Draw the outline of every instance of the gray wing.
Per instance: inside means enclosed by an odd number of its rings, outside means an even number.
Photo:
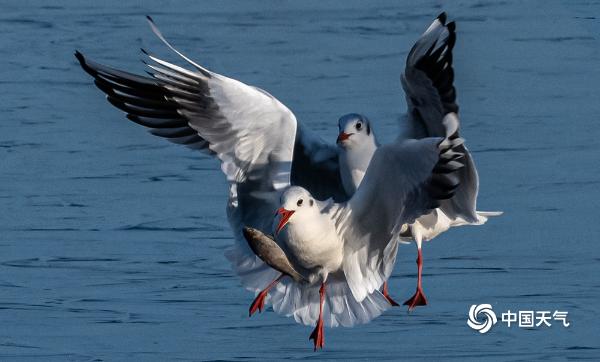
[[[291,175],[291,184],[304,187],[318,200],[324,200],[329,198],[333,198],[335,202],[340,202],[347,201],[348,197],[343,187],[340,174],[339,167],[338,149],[335,145],[329,144],[324,141],[319,137],[311,132],[302,124],[298,124]]]
[[[399,141],[378,148],[357,191],[345,206],[341,208],[337,220],[338,231],[344,240],[344,253],[343,270],[353,294],[359,301],[371,292],[378,289],[391,273],[396,252],[396,239],[404,224],[411,223],[420,216],[439,206],[440,200],[451,198],[459,182],[455,174],[463,166],[460,160],[463,156],[455,150],[462,140],[458,138],[452,140],[440,138],[424,138],[426,139]]]
[[[103,66],[86,58],[77,51],[76,56],[84,70],[94,77],[96,85],[107,94],[108,100],[118,108],[126,112],[129,119],[150,128],[152,133],[176,142],[206,150],[216,156],[221,162],[221,167],[230,184],[228,215],[238,242],[245,253],[254,257],[242,235],[242,226],[250,226],[269,232],[281,190],[289,185],[297,122],[292,112],[276,99],[264,91],[208,70],[190,60],[169,45],[152,22],[152,29],[165,43],[193,66],[195,70],[189,70],[147,54],[150,61],[151,77],[144,77]]]
[[[405,92],[408,109],[408,122],[405,137],[412,138],[437,137],[448,137],[443,122],[445,117],[458,117],[458,106],[456,102],[456,91],[453,83],[454,75],[452,64],[452,52],[456,39],[455,22],[446,23],[446,14],[442,13],[429,27],[412,48],[407,58],[405,71],[402,77],[402,84]],[[451,218],[461,217],[470,222],[476,222],[476,202],[479,184],[477,170],[468,149],[462,144],[457,150],[465,155],[464,161],[465,167],[457,173],[461,183],[452,199],[442,202],[441,209]]]

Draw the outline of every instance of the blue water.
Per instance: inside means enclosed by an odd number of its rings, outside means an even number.
[[[463,1],[444,4],[440,1],[334,2],[289,2],[103,1],[88,5],[75,0],[50,2],[2,1],[0,24],[0,360],[76,361],[125,360],[270,360],[275,359],[406,360],[529,360],[600,359],[599,319],[600,313],[600,231],[599,222],[600,178],[598,85],[600,81],[599,3],[590,1]],[[458,39],[454,57],[463,131],[478,166],[481,183],[479,209],[506,211],[485,226],[455,229],[425,245],[424,287],[431,305],[408,314],[404,308],[394,308],[367,325],[326,330],[326,350],[315,354],[307,338],[312,329],[270,312],[247,318],[247,307],[254,297],[240,287],[222,253],[233,240],[225,216],[226,182],[215,160],[149,135],[108,104],[76,63],[73,52],[77,48],[95,60],[143,73],[139,50],[141,45],[168,59],[176,59],[151,35],[143,15],[150,14],[174,45],[213,70],[268,90],[293,110],[298,118],[332,142],[335,137],[338,115],[357,111],[370,117],[382,143],[393,139],[406,106],[398,80],[409,47],[442,9],[458,22]],[[571,327],[521,329],[500,324],[482,336],[465,324],[470,305],[490,302],[495,310],[568,310]],[[402,246],[390,285],[392,295],[401,301],[413,294],[415,279],[415,246]]]

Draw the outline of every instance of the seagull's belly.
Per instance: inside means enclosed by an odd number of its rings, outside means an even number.
[[[335,272],[341,268],[343,253],[343,249],[340,243],[327,237],[318,237],[316,238],[300,240],[296,238],[289,238],[287,242],[289,250],[293,253],[296,260],[301,266],[308,269],[317,268],[322,268],[326,269],[330,272]]]
[[[414,235],[419,234],[424,241],[429,241],[450,228],[451,224],[451,220],[446,216],[444,212],[439,209],[436,209],[428,214],[422,216],[416,219],[414,223],[410,225],[412,234],[413,236],[407,237],[401,237],[401,240],[407,241],[413,240]]]

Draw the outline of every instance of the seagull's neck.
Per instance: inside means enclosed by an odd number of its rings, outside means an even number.
[[[369,140],[353,147],[349,148],[342,148],[340,151],[340,160],[339,164],[340,168],[340,175],[344,189],[350,197],[356,190],[360,184],[371,160],[378,146],[373,138],[369,138]]]
[[[306,215],[300,219],[296,219],[288,224],[286,228],[280,232],[278,239],[283,242],[292,259],[306,269],[311,269],[316,268],[319,270],[323,269],[329,272],[333,272],[339,269],[341,265],[341,258],[343,254],[343,245],[336,231],[335,225],[329,213],[325,212],[320,214],[312,214]]]
[[[328,213],[321,214],[313,214],[304,216],[302,219],[297,219],[289,223],[287,230],[288,241],[295,244],[318,243],[323,239],[328,239],[331,233],[335,233],[335,224]]]

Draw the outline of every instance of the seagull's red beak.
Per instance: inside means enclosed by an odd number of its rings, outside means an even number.
[[[353,133],[349,133],[341,132],[338,136],[336,143],[340,143],[348,139],[349,139],[352,134]]]
[[[278,234],[283,227],[287,224],[290,218],[294,213],[296,211],[292,210],[287,210],[284,208],[279,208],[276,213],[281,215],[281,217],[276,230],[276,234]]]

